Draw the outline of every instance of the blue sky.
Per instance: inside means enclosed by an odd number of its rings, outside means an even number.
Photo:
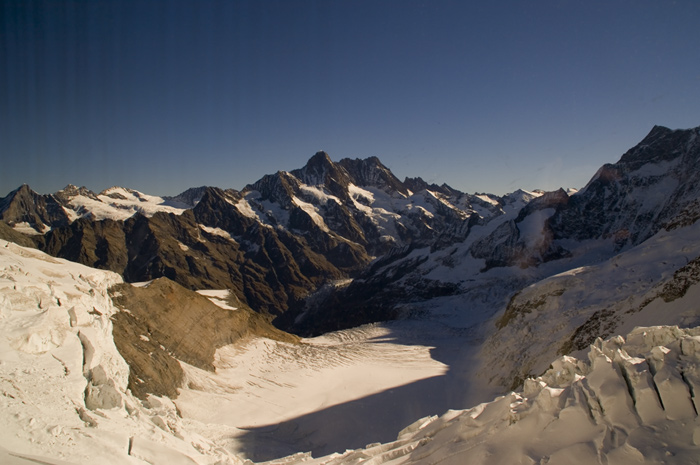
[[[72,182],[98,191],[116,184],[159,195],[174,195],[190,187],[205,185],[239,189],[268,173],[299,168],[318,150],[326,150],[332,159],[378,157],[399,177],[416,176],[468,192],[506,193],[518,189],[582,187],[603,163],[614,162],[657,124],[679,129],[700,126],[700,2],[693,0],[562,0],[466,2],[462,1],[114,1],[0,1],[0,197],[25,182],[41,193],[53,192]]]

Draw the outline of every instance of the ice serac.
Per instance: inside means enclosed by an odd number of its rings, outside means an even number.
[[[515,292],[494,321],[494,331],[485,341],[482,352],[491,363],[489,370],[494,383],[513,388],[518,386],[525,377],[540,374],[554,356],[584,350],[598,337],[605,337],[651,323],[691,326],[700,324],[700,316],[694,303],[700,294],[700,246],[697,239],[700,234],[700,223],[696,222],[685,226],[667,230],[663,229],[643,243],[619,253],[608,255],[613,247],[604,240],[604,251],[589,258],[599,258],[584,266],[570,266],[567,270],[537,281]],[[545,333],[547,337],[535,337]]]
[[[141,400],[133,396],[127,384],[131,370],[114,343],[112,319],[122,314],[113,304],[108,289],[124,283],[119,275],[53,257],[39,251],[0,240],[0,444],[0,463],[22,463],[73,464],[96,463],[132,464],[139,458],[152,464],[158,461],[155,457],[167,457],[168,463],[223,463],[236,464],[242,462],[201,436],[187,430],[174,405],[169,399],[147,395]]]
[[[605,341],[598,339],[590,349],[587,360],[565,356],[554,361],[549,369],[539,377],[527,379],[523,389],[466,410],[451,410],[439,417],[428,417],[417,421],[400,432],[394,443],[368,445],[365,449],[347,451],[310,461],[317,465],[364,463],[418,464],[431,463],[467,463],[481,465],[509,463],[604,464],[614,463],[669,464],[695,463],[700,453],[700,421],[694,405],[700,364],[700,328],[685,329],[658,326],[637,328],[624,338],[617,336]],[[284,463],[302,463],[291,458]]]

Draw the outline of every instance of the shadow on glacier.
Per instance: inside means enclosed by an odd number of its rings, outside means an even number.
[[[255,462],[271,460],[299,452],[311,452],[314,457],[360,448],[372,443],[384,443],[396,440],[398,432],[420,418],[432,415],[440,415],[451,409],[465,409],[494,398],[494,392],[480,389],[474,373],[475,353],[477,349],[469,332],[421,321],[390,322],[386,325],[391,331],[390,335],[373,342],[379,344],[388,342],[407,345],[418,344],[434,347],[430,350],[432,358],[445,364],[448,368],[444,374],[416,381],[355,400],[335,405],[277,424],[246,429],[245,433],[237,438],[246,457]]]

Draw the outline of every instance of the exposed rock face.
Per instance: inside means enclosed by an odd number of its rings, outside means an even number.
[[[362,187],[376,187],[386,192],[395,192],[408,197],[409,192],[407,187],[384,165],[380,161],[377,157],[371,157],[366,159],[343,159],[339,163],[349,174],[355,185]]]
[[[105,220],[96,222],[84,218],[80,218],[69,225],[55,228],[45,235],[40,247],[47,253],[97,268],[106,269],[124,274],[128,261],[124,225],[121,221]]]
[[[170,202],[174,202],[192,207],[196,206],[206,192],[208,188],[206,185],[201,187],[191,188],[174,197],[168,197],[170,196],[163,197],[166,201]]]
[[[145,281],[166,276],[188,288],[230,288],[242,302],[273,318],[293,309],[289,322],[298,314],[306,297],[325,283],[358,275],[374,258],[413,245],[432,245],[439,250],[465,238],[471,227],[501,213],[497,201],[490,203],[443,186],[430,185],[417,177],[402,183],[377,159],[332,161],[325,152],[319,152],[301,169],[268,175],[240,192],[210,187],[193,188],[176,197],[161,199],[123,188],[111,188],[98,194],[70,185],[53,196],[39,196],[25,186],[5,200],[3,204],[20,206],[3,209],[4,215],[52,230],[34,240],[44,251],[91,266],[119,272],[129,282]],[[58,219],[44,214],[46,201],[65,214]],[[372,312],[375,320],[383,312]],[[18,212],[27,210],[23,218]]]
[[[700,172],[697,168],[700,158],[700,128],[673,131],[657,125],[639,144],[624,154],[618,163],[603,166],[585,188],[571,197],[567,206],[558,210],[549,223],[556,238],[572,238],[580,240],[602,237],[614,237],[619,247],[641,243],[663,227],[665,223],[685,209],[700,196]]]
[[[38,234],[44,233],[49,227],[56,226],[63,226],[69,224],[70,220],[59,201],[52,195],[40,195],[31,190],[29,186],[25,184],[16,190],[10,193],[4,198],[0,200],[0,219],[11,226],[16,226],[24,224],[31,228]]]
[[[539,285],[513,297],[513,293],[556,272],[566,269],[567,259],[579,266],[599,263],[640,244],[662,230],[672,231],[694,225],[700,217],[700,172],[697,168],[700,155],[700,128],[674,131],[657,127],[639,145],[627,152],[617,164],[603,166],[586,188],[570,196],[562,189],[535,197],[525,192],[516,192],[500,199],[496,204],[511,213],[469,220],[459,240],[450,240],[442,247],[439,238],[430,242],[430,252],[418,252],[422,242],[414,241],[411,248],[397,249],[374,262],[366,272],[348,286],[339,287],[314,303],[296,323],[295,330],[310,334],[338,327],[348,321],[366,320],[375,321],[397,317],[423,300],[452,295],[477,296],[481,299],[497,298],[493,291],[481,288],[496,285],[511,289],[512,303],[493,301],[494,309],[503,304],[505,312],[499,321],[499,327],[508,327],[514,314],[526,321],[543,308],[556,308],[563,314],[572,313],[557,331],[565,329],[551,355],[584,348],[595,337],[613,334],[625,319],[619,312],[643,309],[651,302],[640,301],[635,294],[608,292],[603,300],[580,312],[580,299],[563,304],[558,294],[567,288],[551,289]],[[481,262],[478,271],[486,272],[495,268],[507,268],[499,273],[504,278],[493,281],[474,275],[461,277],[444,269],[452,268],[470,271]],[[470,205],[484,207],[493,198],[486,196],[473,196]],[[668,276],[649,275],[646,284],[663,286]],[[638,271],[631,267],[628,272],[612,269],[610,275],[626,278]],[[687,248],[683,262],[674,263],[670,273],[694,258]],[[638,292],[650,300],[663,293],[660,289],[649,295],[645,286]],[[666,259],[677,252],[669,251],[658,257],[667,266],[671,266]],[[591,283],[586,286],[589,293],[605,283]],[[516,359],[525,352],[520,350],[503,358]],[[678,286],[667,282],[669,296],[675,292]],[[503,336],[528,341],[527,334]],[[539,374],[528,370],[532,368],[523,362],[520,366],[528,374]],[[522,378],[523,374],[511,374],[504,379]],[[532,349],[534,355],[543,352],[540,346]],[[508,268],[528,269],[520,274]],[[413,187],[422,187],[423,183],[411,181]],[[618,302],[613,306],[604,307],[605,302]],[[631,309],[625,299],[635,300]],[[441,276],[442,281],[430,277]]]
[[[16,243],[22,246],[29,247],[36,247],[36,243],[31,237],[24,234],[15,230],[6,223],[0,221],[0,239]]]
[[[403,185],[408,189],[413,192],[418,192],[424,190],[428,190],[448,196],[457,195],[462,194],[453,188],[446,184],[438,185],[433,183],[429,184],[421,178],[419,177],[412,178],[406,177],[403,182]]]
[[[259,222],[240,213],[233,203],[241,198],[237,193],[214,188],[207,188],[200,192],[201,196],[195,208],[178,215],[161,212],[149,217],[137,214],[125,221],[106,220],[96,221],[86,218],[80,218],[69,225],[56,227],[41,239],[41,246],[46,252],[92,266],[119,272],[129,281],[146,281],[163,275],[190,288],[232,288],[239,298],[261,311],[272,315],[279,314],[300,299],[321,280],[339,277],[345,272],[355,269],[368,260],[360,248],[355,254],[336,251],[338,268],[310,247],[306,239],[282,229],[263,227]],[[327,241],[326,254],[333,259],[333,248],[342,248],[342,242]]]
[[[243,306],[233,310],[222,309],[205,297],[187,289],[166,278],[159,278],[142,288],[126,284],[114,286],[109,291],[115,305],[124,310],[112,316],[114,340],[119,351],[130,366],[129,387],[134,394],[143,399],[148,393],[175,398],[178,394],[177,389],[183,384],[183,372],[178,360],[205,370],[214,371],[214,356],[216,349],[251,336],[259,336],[293,343],[298,339],[274,328],[260,315]]]
[[[69,183],[64,189],[60,190],[54,194],[55,198],[63,205],[67,205],[71,199],[77,196],[83,196],[96,201],[99,201],[98,195],[93,192],[85,187],[78,187]]]
[[[486,341],[482,349],[483,358],[490,361],[491,381],[496,385],[514,389],[527,377],[540,375],[553,357],[584,350],[599,337],[607,337],[650,321],[687,326],[700,325],[700,318],[695,301],[700,292],[700,245],[697,240],[699,229],[696,225],[668,232],[663,231],[635,247],[613,256],[607,260],[569,270],[534,283],[515,293],[495,323],[494,332]]]
[[[523,268],[556,259],[562,258],[569,255],[568,251],[553,242],[554,234],[550,225],[550,218],[558,210],[567,206],[569,198],[563,188],[546,194],[533,200],[522,208],[515,219],[502,224],[490,235],[475,242],[470,251],[474,257],[484,259],[486,264],[485,270],[495,267],[510,266],[519,266]]]
[[[618,250],[639,244],[653,235],[682,213],[697,208],[697,200],[700,195],[700,173],[697,169],[700,158],[700,128],[673,131],[656,125],[643,141],[623,155],[618,163],[604,165],[585,188],[570,197],[562,190],[546,194],[528,204],[513,221],[502,225],[490,235],[476,242],[472,248],[473,255],[486,261],[486,268],[518,265],[526,267],[571,255],[570,251],[556,242],[568,240],[610,239]],[[531,240],[523,240],[523,229],[529,229]],[[533,241],[532,234],[542,236]]]
[[[286,315],[281,320],[282,325],[297,334],[308,336],[316,336],[326,332],[344,329],[368,323],[396,319],[402,315],[401,306],[407,302],[428,300],[436,297],[452,295],[459,291],[459,286],[454,283],[427,279],[415,274],[416,269],[428,259],[426,255],[410,256],[415,249],[408,246],[379,259],[358,278],[346,286],[331,286],[309,301],[299,316],[293,313]]]

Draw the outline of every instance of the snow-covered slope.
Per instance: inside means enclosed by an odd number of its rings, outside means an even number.
[[[450,408],[446,391],[450,383],[446,375],[450,366],[432,356],[433,348],[423,345],[423,338],[410,342],[406,338],[411,329],[404,327],[369,325],[363,327],[304,340],[297,344],[258,339],[225,347],[217,351],[214,374],[185,364],[185,382],[175,402],[185,421],[192,422],[192,428],[203,436],[219,438],[226,449],[256,461],[270,460],[301,451],[313,452],[317,456],[365,445],[372,442],[391,440],[397,431],[420,416]],[[431,398],[439,389],[444,395],[437,399]],[[414,402],[417,396],[423,397],[422,402]]]
[[[417,416],[447,409],[458,395],[433,397],[432,393],[452,384],[444,376],[448,366],[433,357],[433,348],[421,344],[427,328],[370,326],[295,343],[253,338],[217,350],[214,373],[180,362],[186,376],[176,401],[152,396],[140,401],[126,388],[130,370],[113,342],[113,319],[118,311],[109,298],[108,288],[120,289],[121,278],[116,274],[86,267],[3,241],[0,245],[0,407],[0,443],[0,461],[23,463],[34,460],[49,463],[59,460],[68,463],[241,463],[239,456],[276,458],[300,450],[334,451],[387,439]],[[400,413],[394,407],[409,402],[418,395],[429,401]],[[137,338],[153,339],[157,331],[143,326]],[[220,296],[223,292],[208,291],[203,294]],[[228,306],[222,312],[242,312]],[[282,422],[290,426],[279,429],[273,426]],[[127,314],[137,316],[137,308]]]
[[[700,128],[677,130],[655,127],[644,140],[628,151],[616,164],[604,165],[583,190],[570,195],[562,189],[535,197],[519,191],[498,201],[500,214],[471,223],[458,240],[442,242],[440,237],[428,244],[417,242],[387,254],[375,261],[359,279],[308,306],[297,320],[298,330],[311,332],[339,328],[338,322],[357,323],[359,314],[365,319],[388,319],[417,314],[431,315],[452,313],[454,324],[470,326],[506,309],[509,300],[516,292],[551,276],[580,268],[596,265],[645,242],[661,231],[685,228],[700,219],[700,172],[697,167],[700,156]],[[635,293],[627,283],[624,289],[603,289],[598,295],[601,302],[623,300]],[[674,261],[654,267],[672,273],[685,263]],[[614,276],[617,281],[637,281],[636,275],[619,270]],[[664,276],[651,273],[646,282],[656,286]],[[674,248],[675,231],[666,240],[666,247]],[[568,313],[584,312],[574,301]],[[690,242],[697,241],[698,231],[690,230]],[[598,286],[597,282],[590,280],[581,286]],[[643,248],[636,251],[651,257]],[[634,260],[646,261],[643,254]],[[678,254],[678,250],[669,250],[670,255]]]
[[[414,178],[401,182],[376,159],[333,161],[320,151],[301,169],[268,176],[240,191],[198,187],[179,197],[183,205],[116,187],[99,195],[75,187],[55,196],[40,196],[24,186],[0,201],[5,237],[26,229],[28,239],[51,253],[122,272],[126,280],[139,281],[166,276],[191,289],[226,289],[226,304],[216,307],[203,297],[186,299],[190,308],[176,319],[168,311],[185,308],[182,290],[164,278],[154,281],[148,300],[159,308],[124,305],[117,315],[105,291],[119,277],[60,261],[11,244],[2,249],[2,375],[8,426],[21,433],[7,442],[12,453],[45,455],[54,450],[82,463],[66,444],[45,434],[54,423],[75,428],[65,441],[81,444],[75,451],[134,462],[137,455],[164,454],[202,463],[239,461],[238,455],[258,461],[309,450],[319,463],[464,462],[467,454],[484,463],[559,463],[565,454],[590,463],[628,463],[642,455],[655,464],[664,446],[645,446],[655,440],[668,445],[670,463],[684,463],[696,450],[696,416],[679,416],[684,397],[676,381],[681,380],[694,407],[695,352],[683,348],[697,339],[695,330],[649,329],[665,348],[642,347],[635,329],[622,353],[614,352],[620,340],[597,344],[590,366],[567,359],[543,376],[553,359],[565,354],[581,356],[598,337],[623,334],[640,325],[698,326],[700,289],[700,128],[677,131],[657,127],[617,163],[604,166],[581,192],[517,192],[501,198],[486,194],[468,195]],[[281,326],[306,335],[356,327],[314,338],[286,342],[228,336],[224,322],[244,314],[250,305]],[[399,430],[419,417],[466,408],[522,386],[524,391],[482,406],[411,426],[396,443],[328,456],[333,452],[391,440]],[[150,396],[152,383],[140,374],[161,370],[165,365],[179,372],[164,383],[175,402]],[[22,422],[22,400],[47,408],[52,423]],[[63,401],[39,388],[41,377],[68,393]],[[134,369],[125,385],[124,360],[115,351],[111,336]],[[556,373],[573,371],[582,377],[563,382]],[[668,382],[678,404],[662,399]],[[123,283],[116,304],[134,289]],[[661,415],[647,395],[658,392]],[[199,335],[187,340],[179,333],[185,328]],[[282,461],[299,461],[309,456],[299,455]],[[628,412],[618,411],[629,396]],[[577,430],[577,437],[558,431]]]
[[[334,161],[324,152],[319,152],[301,169],[268,175],[241,191],[209,187],[193,188],[172,199],[151,196],[129,189],[114,187],[98,194],[71,185],[52,195],[39,195],[24,186],[0,201],[0,214],[7,227],[0,228],[0,236],[11,241],[18,235],[17,229],[34,234],[26,239],[48,253],[95,267],[119,272],[127,281],[144,281],[165,276],[190,289],[207,288],[230,288],[238,299],[261,313],[277,317],[276,324],[285,329],[292,328],[306,296],[332,281],[354,277],[374,259],[407,247],[428,247],[441,249],[464,240],[474,228],[478,229],[512,209],[523,205],[540,194],[520,191],[502,199],[488,194],[468,195],[446,186],[431,185],[418,178],[399,180],[376,158]],[[360,324],[381,320],[385,316],[377,313],[352,323]]]
[[[396,441],[314,459],[299,455],[281,463],[302,463],[310,465],[373,464],[545,464],[697,464],[700,456],[700,424],[696,394],[700,389],[700,328],[683,330],[676,327],[636,328],[625,338],[618,336],[606,341],[598,339],[590,349],[587,361],[566,356],[554,361],[551,368],[539,378],[527,380],[523,389],[466,410],[452,410],[442,415],[423,418],[401,431]]]
[[[419,178],[400,181],[375,157],[362,160],[343,159],[336,163],[324,152],[317,152],[302,169],[268,175],[244,189],[237,205],[240,211],[266,225],[298,231],[312,236],[315,228],[360,245],[372,256],[382,255],[394,247],[400,247],[415,242],[428,243],[443,235],[443,242],[458,240],[466,235],[470,226],[478,222],[485,222],[502,213],[500,200],[493,196],[465,194],[445,186],[429,185]]]
[[[105,219],[124,220],[132,216],[137,212],[145,216],[149,217],[158,212],[180,214],[191,206],[175,200],[167,200],[161,197],[148,195],[135,190],[121,187],[112,187],[97,194],[85,189],[70,185],[55,194],[65,206],[67,213],[74,219],[81,217],[87,217],[97,221]]]
[[[596,337],[605,337],[630,331],[636,326],[663,325],[694,326],[700,324],[700,308],[694,303],[700,300],[700,240],[700,221],[686,227],[661,231],[648,240],[609,259],[586,266],[576,267],[534,283],[516,293],[495,322],[496,331],[486,341],[482,350],[485,360],[489,360],[489,372],[494,383],[516,387],[526,377],[542,373],[555,356],[586,349]]]
[[[44,463],[120,463],[127,464],[152,463],[239,463],[236,459],[207,440],[186,430],[171,400],[152,397],[144,404],[126,391],[129,368],[115,347],[110,317],[117,311],[107,293],[108,287],[123,281],[117,274],[93,269],[0,240],[0,445],[0,462],[15,464]]]

